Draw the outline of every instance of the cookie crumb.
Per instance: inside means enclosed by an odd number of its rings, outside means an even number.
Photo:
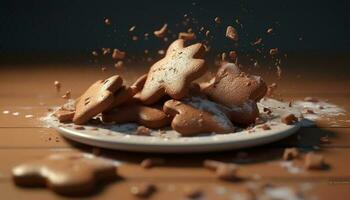
[[[305,168],[308,169],[320,169],[324,168],[325,165],[323,156],[318,154],[315,154],[314,152],[310,152],[306,154],[305,159]]]
[[[103,56],[110,54],[111,53],[111,49],[109,48],[102,48],[101,51],[102,51],[102,55],[105,55]]]
[[[268,86],[268,90],[267,91],[266,96],[271,97],[272,97],[274,93],[277,88],[277,83],[272,83],[272,84]]]
[[[71,93],[72,92],[68,91],[61,97],[64,99],[70,99],[71,97]]]
[[[278,52],[278,48],[273,48],[269,50],[269,54],[272,55],[272,56],[277,54]]]
[[[265,124],[264,124],[259,128],[262,128],[264,130],[271,130],[271,127],[269,125]]]
[[[165,51],[163,50],[158,50],[158,54],[160,55],[164,55],[165,53]]]
[[[179,39],[188,40],[186,41],[191,40],[192,40],[196,39],[196,35],[193,33],[180,32],[178,37]]]
[[[129,32],[133,32],[135,30],[136,26],[133,26],[129,28]]]
[[[148,183],[144,183],[137,186],[133,186],[130,188],[130,192],[134,195],[138,197],[145,198],[149,197],[150,196],[156,191],[156,186],[154,184]]]
[[[114,67],[118,70],[119,70],[123,69],[124,63],[124,62],[120,60],[119,62],[118,60],[118,62],[114,64]]]
[[[296,148],[286,148],[284,151],[283,156],[283,160],[292,160],[298,157],[299,155],[299,150]]]
[[[294,114],[287,114],[283,116],[282,115],[281,120],[282,122],[288,125],[291,125],[297,122],[298,122],[298,120],[295,116]]]
[[[151,168],[155,166],[162,165],[165,163],[165,160],[160,158],[146,158],[148,159],[144,159],[140,164],[141,167],[147,169]]]
[[[208,29],[205,34],[207,37],[209,36],[210,32]]]
[[[230,51],[228,55],[231,60],[236,61],[237,57],[237,52],[235,51]]]
[[[57,92],[60,92],[61,88],[61,83],[60,82],[56,80],[55,82],[54,80],[54,85],[56,89]]]
[[[124,59],[124,58],[126,54],[125,52],[121,51],[118,49],[114,49],[113,51],[112,58],[117,60],[120,59]]]
[[[221,18],[219,17],[215,17],[215,20],[214,18],[215,23],[220,24],[221,22]]]
[[[92,54],[94,56],[98,56],[98,55],[97,51],[92,51],[91,55]]]
[[[238,179],[237,175],[238,167],[236,165],[232,164],[222,164],[224,165],[220,165],[216,170],[216,177],[223,180],[227,180],[229,181],[236,180]]]
[[[201,189],[197,188],[188,187],[190,188],[186,188],[185,191],[185,197],[189,198],[190,199],[195,199],[199,198],[203,196],[203,191]]]
[[[136,129],[137,135],[150,136],[151,130],[148,128],[144,126],[138,126],[137,131]]]
[[[154,31],[154,35],[159,38],[163,38],[167,32],[167,28],[168,26],[169,25],[165,24],[161,27],[161,29]]]
[[[238,35],[236,29],[232,26],[228,26],[226,30],[226,37],[232,40],[237,41],[238,41]]]
[[[272,34],[273,32],[273,28],[268,28],[266,32],[268,34]]]
[[[105,25],[111,25],[111,23],[112,23],[110,18],[105,18],[104,21]]]
[[[305,114],[315,114],[315,112],[313,110],[306,108],[302,110],[302,113]]]

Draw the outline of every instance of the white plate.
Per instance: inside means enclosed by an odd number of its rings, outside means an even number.
[[[217,151],[244,148],[270,143],[289,136],[297,131],[300,126],[299,124],[291,125],[287,125],[280,122],[280,115],[289,112],[293,113],[297,116],[301,116],[299,110],[291,108],[285,103],[270,99],[265,99],[258,104],[259,108],[268,107],[272,110],[273,116],[263,115],[266,122],[271,128],[271,130],[264,130],[258,125],[250,130],[243,130],[235,133],[223,134],[209,134],[192,137],[178,137],[178,133],[172,130],[154,130],[151,136],[143,136],[135,135],[137,124],[111,125],[105,125],[101,126],[91,125],[85,125],[83,130],[77,130],[73,124],[65,124],[59,123],[57,119],[50,114],[45,120],[48,124],[59,132],[65,137],[75,141],[94,146],[112,149],[142,152],[173,153],[194,152],[202,152]],[[98,130],[94,130],[94,127],[98,127]]]

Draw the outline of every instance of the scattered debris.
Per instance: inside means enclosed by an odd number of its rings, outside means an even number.
[[[238,36],[237,32],[235,28],[231,26],[228,26],[226,30],[226,37],[232,40],[237,41],[238,41]]]
[[[284,151],[283,156],[283,160],[291,160],[296,158],[299,157],[299,150],[296,148],[286,148]]]
[[[154,184],[148,183],[144,183],[136,186],[132,186],[130,189],[130,192],[134,195],[138,197],[145,198],[150,197],[156,190],[156,186]]]
[[[160,158],[146,158],[148,159],[144,159],[140,164],[141,167],[144,168],[148,169],[153,167],[156,166],[163,165],[165,162],[165,160]]]
[[[55,82],[54,80],[54,85],[56,89],[57,92],[60,92],[61,88],[61,83],[60,82],[56,80]]]
[[[154,35],[159,38],[163,38],[167,32],[167,28],[168,26],[169,25],[165,24],[161,27],[161,29],[154,31]]]

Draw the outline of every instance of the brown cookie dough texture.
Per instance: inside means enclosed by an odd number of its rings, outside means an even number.
[[[73,120],[74,124],[84,124],[93,117],[102,112],[111,106],[114,100],[114,92],[121,88],[123,81],[121,77],[116,75],[104,80],[100,80],[91,85],[85,93],[81,96],[76,105],[76,111]]]
[[[170,119],[162,110],[155,107],[144,106],[144,105],[137,103],[131,103],[104,113],[102,115],[102,120],[105,122],[114,122],[118,124],[129,123],[137,123],[146,127],[151,128],[161,128],[166,126],[170,124]]]
[[[97,182],[103,180],[110,180],[116,178],[116,167],[112,161],[76,152],[70,152],[68,153],[62,153],[52,154],[42,159],[21,164],[13,168],[12,173],[13,179],[16,185],[23,186],[45,186],[57,193],[65,195],[83,195],[92,192],[96,189]]]
[[[261,78],[261,77],[249,75],[243,72],[233,63],[224,63],[219,69],[215,77],[207,83],[201,84],[202,91],[211,99],[216,102],[224,105],[232,109],[231,117],[231,121],[235,123],[246,124],[252,123],[259,114],[256,103],[258,101],[264,96],[267,90],[267,87],[265,83]]]
[[[213,132],[218,133],[227,133],[234,132],[235,129],[233,125],[223,112],[220,110],[219,105],[204,99],[197,97],[192,97],[194,98],[184,100],[183,102],[175,100],[170,100],[166,102],[163,107],[164,112],[174,118],[173,119],[171,125],[172,128],[184,136],[190,136],[202,133],[209,133]]]
[[[181,99],[187,94],[190,83],[204,74],[206,70],[204,66],[204,60],[199,58],[204,51],[203,45],[199,43],[194,44],[184,48],[184,39],[178,39],[171,44],[168,49],[164,58],[155,63],[150,70],[143,88],[139,96],[141,101],[146,104],[151,104],[156,102],[162,97],[167,94],[174,99]]]

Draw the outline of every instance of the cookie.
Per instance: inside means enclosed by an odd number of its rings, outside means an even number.
[[[234,132],[235,128],[226,115],[220,110],[219,106],[213,102],[197,97],[192,97],[191,99],[187,99],[183,102],[175,100],[170,100],[166,102],[163,107],[164,112],[174,118],[173,119],[171,125],[172,128],[184,136],[190,136],[202,133],[227,133]]]
[[[240,69],[233,63],[224,63],[219,69],[215,77],[207,83],[202,85],[202,89],[210,98],[219,103],[230,107],[243,105],[247,100],[253,100],[257,102],[264,96],[267,90],[267,87],[265,83],[261,78],[261,77],[249,75],[240,71]]]
[[[147,74],[144,74],[138,78],[132,85],[131,87],[136,89],[135,90],[137,91],[132,98],[134,102],[140,102],[140,91],[142,90],[147,78]]]
[[[120,106],[122,104],[127,102],[131,100],[132,98],[138,91],[135,87],[132,87],[122,86],[118,91],[114,93],[114,100],[112,104],[110,105],[108,109],[111,109]]]
[[[114,122],[118,124],[129,123],[137,123],[146,127],[151,128],[161,128],[167,126],[170,122],[169,117],[160,109],[153,107],[145,106],[141,104],[137,103],[132,103],[109,111],[102,114],[102,120],[105,122]]]
[[[102,180],[110,180],[116,178],[116,166],[112,161],[76,152],[70,152],[68,153],[62,153],[52,154],[44,158],[19,165],[13,168],[12,173],[13,179],[16,185],[34,187],[45,186],[57,193],[64,195],[85,195],[96,190],[97,183]]]
[[[174,99],[180,99],[184,97],[187,93],[189,88],[190,83],[201,76],[206,72],[206,68],[204,66],[204,60],[199,58],[204,51],[204,48],[202,44],[198,43],[192,45],[184,48],[184,39],[178,39],[171,44],[168,49],[164,58],[155,63],[151,68],[147,76],[147,78],[143,88],[140,94],[140,99],[143,103],[147,104],[151,104],[156,102],[162,97],[167,94]]]
[[[76,111],[73,120],[74,123],[80,125],[85,123],[98,114],[110,107],[114,100],[114,92],[118,90],[122,85],[123,81],[121,77],[116,75],[104,80],[100,80],[96,82],[88,88],[78,101],[76,105]]]

